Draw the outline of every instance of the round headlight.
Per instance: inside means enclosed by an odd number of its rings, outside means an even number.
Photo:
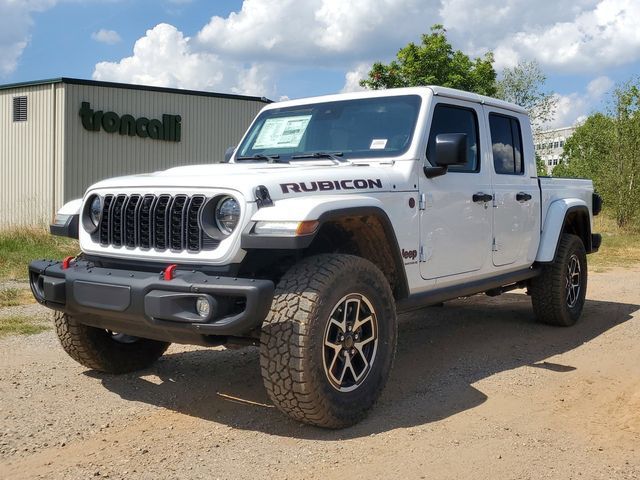
[[[240,206],[237,200],[231,197],[225,197],[218,202],[215,211],[215,218],[217,227],[219,228],[221,232],[227,235],[231,234],[239,222],[240,216]]]
[[[100,221],[102,210],[102,199],[97,194],[91,201],[89,209],[89,218],[92,224],[97,227]]]

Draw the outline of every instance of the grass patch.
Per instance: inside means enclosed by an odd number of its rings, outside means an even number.
[[[27,269],[29,262],[35,259],[61,259],[70,255],[76,255],[79,251],[78,241],[71,239],[51,235],[43,228],[21,228],[0,232],[0,281],[15,280],[27,280]]]
[[[593,255],[589,255],[589,264],[596,271],[602,271],[614,267],[628,267],[640,264],[640,231],[634,228],[628,229],[622,229],[618,227],[613,219],[601,214],[594,218],[594,232],[602,234],[602,244],[599,251]]]
[[[36,303],[30,290],[29,289],[8,287],[0,289],[0,307],[7,307]]]
[[[33,335],[51,329],[50,325],[40,320],[34,320],[33,318],[21,315],[8,316],[0,319],[0,337],[11,335]]]

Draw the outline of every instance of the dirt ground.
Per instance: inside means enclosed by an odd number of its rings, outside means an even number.
[[[478,296],[415,312],[400,318],[399,348],[395,368],[380,402],[364,422],[344,431],[327,431],[291,422],[269,404],[260,377],[257,350],[202,349],[174,345],[153,368],[134,374],[113,377],[86,370],[64,355],[52,331],[28,337],[14,336],[0,339],[0,479],[44,478],[173,479],[177,478],[304,479],[426,478],[431,479],[640,479],[640,266],[594,274],[590,278],[588,299],[581,322],[571,329],[555,328],[534,323],[528,296],[513,292],[494,299]],[[37,315],[49,314],[38,307],[34,307]]]

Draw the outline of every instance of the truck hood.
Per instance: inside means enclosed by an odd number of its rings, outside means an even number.
[[[255,187],[265,185],[274,199],[312,193],[354,193],[358,191],[374,190],[380,192],[396,189],[402,190],[401,180],[404,176],[393,167],[393,162],[377,162],[370,164],[360,164],[307,161],[287,164],[249,163],[208,164],[178,167],[153,173],[112,178],[92,185],[88,191],[100,189],[104,191],[124,189],[157,189],[158,193],[165,189],[188,188],[189,190],[198,189],[216,189],[233,190],[242,194],[247,201],[254,200]]]

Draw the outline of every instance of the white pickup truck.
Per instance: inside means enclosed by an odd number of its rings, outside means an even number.
[[[265,388],[276,407],[299,421],[330,428],[348,427],[363,418],[375,403],[388,378],[396,351],[397,313],[475,294],[497,295],[513,289],[527,288],[537,320],[552,325],[571,326],[582,313],[587,285],[587,254],[597,251],[602,237],[592,233],[592,219],[602,205],[590,181],[538,178],[530,123],[525,109],[503,101],[442,87],[422,87],[326,96],[270,104],[261,111],[238,146],[221,162],[106,180],[89,187],[83,198],[64,205],[51,227],[52,233],[79,238],[81,255],[61,261],[36,260],[30,264],[30,283],[37,301],[59,312],[54,322],[64,350],[84,366],[104,372],[121,373],[150,366],[174,342],[209,346],[259,345]]]

